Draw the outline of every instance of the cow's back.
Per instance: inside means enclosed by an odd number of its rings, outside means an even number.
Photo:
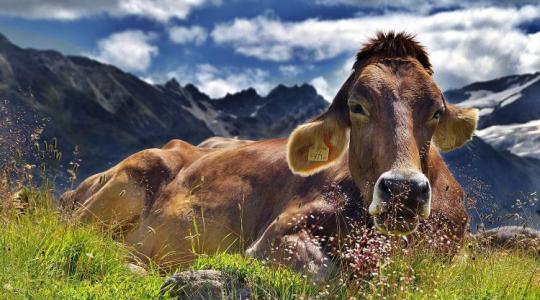
[[[195,213],[206,214],[209,222],[223,222],[222,227],[228,227],[234,231],[243,230],[246,237],[253,238],[270,222],[280,214],[294,201],[310,201],[318,191],[318,186],[314,183],[323,179],[324,175],[315,176],[308,178],[295,176],[290,172],[285,158],[286,144],[286,139],[278,139],[255,142],[233,148],[219,149],[200,158],[188,167],[181,170],[175,180],[168,185],[156,203],[155,208],[176,210],[184,199],[179,200],[172,195],[184,195],[189,194],[192,207],[197,208]],[[170,205],[170,201],[180,201],[174,205]]]

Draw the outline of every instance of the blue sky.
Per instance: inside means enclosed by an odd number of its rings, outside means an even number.
[[[490,79],[511,74],[540,71],[540,4],[525,0],[497,1],[493,0],[473,1],[440,0],[436,1],[402,0],[386,1],[364,0],[297,0],[275,1],[235,0],[103,0],[86,1],[66,0],[5,0],[0,2],[0,31],[20,46],[44,49],[55,49],[67,54],[89,56],[106,63],[113,64],[150,82],[162,83],[174,76],[184,85],[190,81],[215,98],[253,86],[263,95],[278,84],[312,83],[323,96],[330,100],[350,70],[354,55],[364,42],[378,30],[404,30],[417,35],[418,40],[427,46],[434,66],[436,78],[443,89],[461,86],[474,81]]]

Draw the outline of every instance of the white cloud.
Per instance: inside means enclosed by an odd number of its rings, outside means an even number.
[[[152,60],[158,53],[158,47],[150,43],[157,37],[155,33],[147,33],[137,30],[128,30],[121,32],[115,33],[106,38],[98,41],[98,49],[96,55],[89,55],[92,57],[100,61],[111,64],[128,71],[145,71],[150,65]]]
[[[311,58],[318,60],[334,57],[350,47],[342,44],[351,45],[356,39],[358,43],[358,30],[350,30],[350,20],[341,20],[323,21],[315,19],[310,19],[299,22],[284,22],[264,16],[260,16],[253,19],[236,19],[231,22],[217,25],[212,32],[212,39],[219,44],[231,45],[237,53],[272,61],[288,61],[295,57]]]
[[[229,67],[217,68],[208,64],[201,64],[196,66],[195,70],[191,70],[185,66],[168,73],[166,77],[170,78],[175,77],[183,84],[192,83],[196,85],[201,91],[213,98],[219,98],[224,96],[228,93],[232,94],[251,87],[255,88],[260,94],[264,95],[268,93],[272,87],[269,76],[269,73],[263,70],[255,68],[239,68]]]
[[[49,19],[72,20],[102,14],[108,14],[114,16],[122,16],[131,15],[144,17],[156,20],[162,22],[168,21],[172,18],[185,19],[193,9],[209,4],[220,4],[221,0],[94,0],[90,1],[70,0],[4,0],[0,2],[0,15],[18,16],[21,17],[39,19]]]
[[[198,45],[200,45],[205,42],[208,36],[207,31],[203,27],[197,26],[188,27],[178,26],[172,27],[168,30],[170,40],[177,44],[181,44],[192,43]]]
[[[354,58],[352,57],[346,59],[339,67],[332,71],[322,76],[318,76],[314,78],[309,83],[314,86],[318,93],[324,97],[327,101],[332,101],[333,99],[344,82],[352,72],[352,66],[354,62]]]
[[[316,67],[312,64],[304,64],[300,65],[288,64],[286,65],[280,65],[278,68],[281,74],[288,77],[294,77],[305,72],[305,71],[314,69]]]
[[[310,84],[314,86],[317,91],[318,95],[319,94],[328,101],[331,101],[334,97],[335,96],[333,92],[329,90],[329,85],[325,78],[321,76],[319,76],[310,81]]]
[[[279,71],[285,76],[289,77],[293,77],[301,73],[302,71],[298,66],[294,65],[283,65],[279,66]]]
[[[455,87],[474,81],[487,79],[511,74],[536,71],[540,66],[540,34],[527,34],[519,29],[519,24],[540,18],[540,6],[524,6],[519,8],[507,7],[478,7],[442,12],[431,15],[420,15],[409,13],[392,13],[380,16],[363,16],[349,19],[331,20],[308,19],[296,22],[285,22],[265,16],[261,16],[251,19],[237,19],[228,23],[218,24],[212,32],[212,37],[216,43],[231,46],[237,53],[265,60],[282,62],[297,59],[308,61],[318,61],[345,55],[351,57],[366,40],[379,30],[403,30],[416,34],[419,41],[427,46],[435,71],[435,76],[444,88]]]
[[[379,0],[314,0],[317,5],[334,6],[340,5],[347,6],[351,6],[361,8],[365,8],[374,7],[380,9],[389,7],[403,10],[414,11],[428,12],[435,9],[442,9],[450,7],[459,7],[463,8],[468,7],[475,7],[495,5],[503,6],[506,5],[517,5],[536,4],[538,0],[387,0],[383,1]]]
[[[374,0],[315,0],[315,3],[319,5],[332,6],[343,5],[347,6],[362,7],[375,7],[379,8],[384,7],[399,7],[405,9],[409,8],[413,8],[416,10],[420,9],[423,11],[434,8],[447,7],[451,5],[464,5],[466,1],[462,0],[392,0],[388,1]],[[477,0],[478,3],[482,0]]]

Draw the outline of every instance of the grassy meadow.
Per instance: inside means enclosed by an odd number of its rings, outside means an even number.
[[[158,299],[161,284],[175,271],[163,271],[154,266],[144,265],[148,272],[143,276],[127,269],[127,262],[137,262],[125,247],[113,240],[111,234],[91,225],[78,224],[72,221],[53,205],[54,201],[50,189],[28,189],[16,199],[2,198],[0,216],[0,299]],[[472,245],[449,262],[426,255],[399,257],[380,269],[379,274],[370,279],[352,280],[350,274],[342,272],[321,283],[313,283],[305,275],[236,254],[201,255],[188,269],[215,269],[224,271],[247,285],[252,291],[252,298],[261,299],[362,299],[540,299],[540,259],[524,249],[509,250],[476,250]]]

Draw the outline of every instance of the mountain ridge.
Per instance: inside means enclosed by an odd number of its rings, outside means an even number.
[[[182,87],[174,78],[161,85],[152,85],[131,74],[125,72],[114,66],[101,63],[83,56],[65,56],[59,52],[50,50],[23,49],[11,43],[4,36],[0,37],[0,97],[8,102],[12,110],[26,116],[35,115],[40,119],[47,119],[48,123],[43,132],[44,139],[58,138],[64,153],[64,163],[68,164],[68,155],[77,145],[80,150],[82,162],[80,172],[83,177],[112,165],[132,153],[146,148],[159,147],[174,138],[180,138],[195,144],[214,135],[245,138],[263,138],[286,135],[289,130],[308,118],[318,115],[329,104],[311,88],[298,93],[299,86],[278,86],[264,97],[249,89],[217,99],[212,99],[190,84]],[[257,95],[261,108],[234,106],[235,98]],[[297,98],[285,96],[277,92],[284,89],[292,92]],[[263,118],[254,118],[253,113],[257,113]]]

